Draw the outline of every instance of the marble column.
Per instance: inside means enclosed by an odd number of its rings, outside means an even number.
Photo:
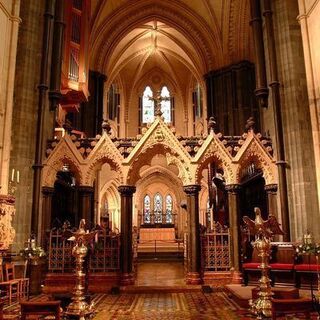
[[[78,187],[79,195],[79,219],[85,219],[87,224],[88,223],[93,223],[94,221],[93,213],[94,211],[94,188],[90,186],[80,186]],[[77,226],[79,222],[80,221],[75,221]]]
[[[184,191],[187,195],[188,235],[188,252],[187,273],[186,280],[187,284],[199,284],[202,282],[200,273],[201,271],[201,253],[200,238],[199,215],[199,192],[201,188],[200,185],[189,185],[184,187]]]
[[[54,192],[54,188],[52,187],[42,187],[42,211],[41,232],[41,236],[40,243],[42,247],[45,247],[46,237],[46,233],[51,227],[52,207],[52,199]]]
[[[240,252],[239,243],[241,243],[239,228],[240,229],[239,201],[240,185],[236,184],[231,185],[226,185],[226,189],[228,193],[228,200],[229,216],[231,243],[231,266],[234,273],[233,276],[233,283],[237,283],[241,282],[240,263]]]
[[[136,186],[124,185],[117,187],[121,197],[121,247],[120,258],[121,276],[120,285],[129,285],[134,284],[133,267],[133,262],[132,239],[132,229],[133,201],[132,203],[133,194],[136,190]]]

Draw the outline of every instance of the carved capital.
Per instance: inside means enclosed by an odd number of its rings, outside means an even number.
[[[13,196],[7,195],[0,195],[0,251],[7,250],[9,247],[13,242],[15,235],[15,231],[12,226],[11,223],[12,222],[12,218],[15,214],[15,199]]]
[[[188,185],[183,187],[184,192],[188,195],[197,195],[201,189],[201,186],[199,185]]]
[[[270,185],[265,185],[265,187],[264,188],[267,193],[276,193],[278,189],[278,185],[276,184],[268,184]]]
[[[118,185],[118,190],[121,195],[130,196],[132,196],[134,192],[135,194],[136,188],[135,186],[125,185],[120,185],[119,187]]]
[[[239,193],[239,192],[241,188],[242,187],[238,184],[229,184],[231,185],[226,185],[225,189],[227,189],[225,190],[231,193]]]

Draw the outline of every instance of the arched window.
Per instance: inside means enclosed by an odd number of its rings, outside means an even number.
[[[172,220],[172,211],[173,203],[171,195],[167,195],[166,198],[166,223],[170,223],[174,222]]]
[[[168,123],[172,122],[171,101],[170,92],[166,86],[163,86],[161,90],[161,97],[164,98],[168,98],[168,100],[161,101],[161,110],[163,114],[164,120],[167,124]]]
[[[149,224],[151,223],[150,210],[150,205],[151,203],[149,194],[148,196],[147,194],[144,198],[144,215],[143,220],[144,224]]]
[[[158,193],[156,193],[154,197],[154,211],[155,223],[162,223],[162,196]]]
[[[149,97],[153,97],[153,93],[150,87],[151,86],[147,86],[144,91],[143,93],[142,102],[142,123],[145,124],[150,123],[154,121],[154,102],[151,100],[149,100]]]

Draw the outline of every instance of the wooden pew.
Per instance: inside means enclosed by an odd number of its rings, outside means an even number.
[[[273,251],[273,258],[270,264],[271,269],[270,273],[270,277],[273,285],[278,286],[295,286],[295,275],[294,268],[296,257],[295,247],[294,244],[286,242],[280,242],[278,243],[272,243]]]
[[[296,262],[297,262],[295,266],[294,265],[296,280],[296,284],[297,288],[310,289],[310,288],[312,284],[313,289],[317,289],[317,273],[320,269],[319,270],[319,266],[317,263],[315,255],[311,254],[304,254],[297,256]]]

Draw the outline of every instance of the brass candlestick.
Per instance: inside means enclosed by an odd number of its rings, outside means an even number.
[[[85,231],[84,227],[85,225],[85,220],[81,219],[79,228],[73,235],[70,239],[75,240],[75,245],[73,248],[72,253],[76,260],[76,284],[73,293],[72,301],[67,308],[65,314],[72,317],[80,320],[84,320],[93,313],[93,304],[89,305],[85,300],[84,290],[85,286],[85,278],[86,274],[83,271],[83,263],[88,251],[87,244],[95,238],[96,231],[93,232]]]
[[[247,216],[243,217],[244,222],[246,223],[249,229],[252,234],[256,235],[256,239],[254,245],[258,252],[258,256],[261,257],[261,263],[259,267],[261,270],[261,277],[259,281],[259,286],[260,290],[258,294],[258,298],[254,301],[251,300],[250,303],[251,309],[254,314],[257,315],[257,319],[270,318],[272,314],[272,304],[271,299],[272,295],[271,286],[271,282],[269,276],[269,261],[271,249],[271,237],[276,234],[283,235],[283,231],[280,229],[279,224],[274,216],[270,215],[267,221],[262,219],[260,209],[258,208],[254,208],[255,214],[256,216],[254,221]]]

